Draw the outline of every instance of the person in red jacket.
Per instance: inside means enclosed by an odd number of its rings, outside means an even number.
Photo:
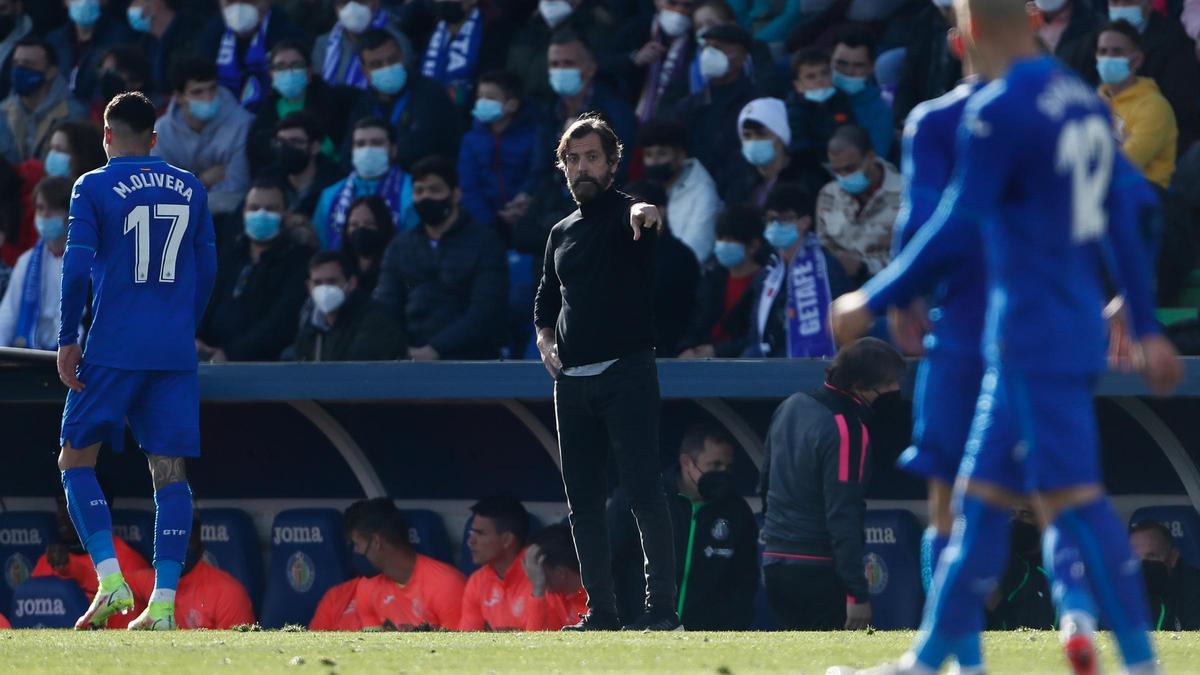
[[[575,625],[587,611],[587,594],[582,585],[579,570],[579,563],[570,530],[566,525],[554,525],[544,528],[532,537],[522,559],[522,567],[531,586],[532,603],[526,612],[526,630],[560,630],[565,627]]]
[[[469,577],[462,599],[461,619],[458,628],[464,631],[493,630],[525,630],[527,626],[526,611],[532,603],[532,589],[521,563],[524,553],[523,549],[529,528],[529,514],[517,499],[509,497],[489,497],[471,507],[473,518],[467,544],[472,561],[481,567]]]
[[[359,584],[365,579],[359,576],[328,589],[320,601],[308,628],[312,631],[360,631],[363,627],[357,611],[356,597]]]

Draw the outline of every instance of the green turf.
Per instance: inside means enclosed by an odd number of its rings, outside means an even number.
[[[147,673],[172,675],[221,672],[290,673],[410,673],[433,672],[501,673],[562,672],[823,673],[828,665],[871,666],[899,655],[912,637],[912,633],[722,633],[620,634],[453,634],[439,633],[381,634],[274,632],[243,633],[198,631],[164,634],[44,631],[0,631],[0,662],[12,673]],[[1047,632],[991,633],[984,639],[991,673],[1052,673],[1064,670],[1055,635]],[[1195,672],[1200,651],[1200,635],[1159,634],[1157,642],[1165,672]],[[1101,648],[1107,672],[1116,672],[1111,643],[1105,640]]]

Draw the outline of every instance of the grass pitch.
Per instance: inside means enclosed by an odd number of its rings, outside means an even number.
[[[670,672],[719,674],[784,672],[822,675],[828,665],[870,666],[901,655],[913,636],[910,632],[824,633],[515,634],[236,632],[195,631],[164,634],[30,630],[0,632],[0,663],[8,673],[156,673],[174,675],[189,673],[403,673],[447,672],[484,673]],[[1047,632],[989,633],[984,640],[991,674],[1025,674],[1065,672],[1055,634]],[[1156,640],[1163,669],[1169,673],[1200,672],[1200,634],[1159,634]],[[1105,638],[1100,647],[1106,672],[1118,672],[1113,643]]]

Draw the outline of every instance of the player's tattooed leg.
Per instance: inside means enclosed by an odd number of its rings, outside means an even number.
[[[157,491],[175,482],[186,482],[185,460],[181,457],[171,457],[159,455],[148,455],[148,461],[154,488]]]

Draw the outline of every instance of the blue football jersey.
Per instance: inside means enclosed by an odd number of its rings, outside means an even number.
[[[215,266],[215,235],[204,186],[191,174],[154,157],[123,157],[111,159],[106,166],[81,176],[74,186],[68,225],[67,256],[64,261],[63,312],[60,345],[78,342],[75,332],[83,306],[79,282],[89,271],[93,290],[92,311],[93,319],[85,350],[85,360],[99,365],[130,370],[195,370],[197,363],[194,341],[196,326],[211,289],[211,271]]]
[[[1138,205],[1130,184],[1140,178],[1120,154],[1113,135],[1109,110],[1092,89],[1052,58],[1040,57],[1016,62],[1002,79],[993,81],[970,98],[959,130],[955,177],[930,223],[921,229],[892,265],[864,287],[874,311],[905,302],[962,258],[981,229],[988,270],[988,313],[985,325],[984,354],[989,362],[1038,372],[1093,373],[1103,368],[1107,335],[1101,314],[1112,284],[1125,295],[1136,334],[1156,332],[1145,244],[1138,233]]]
[[[894,258],[935,212],[945,190],[951,181],[956,154],[957,131],[970,96],[984,85],[979,81],[969,81],[938,98],[919,104],[910,114],[905,125],[901,166],[906,183],[894,236]],[[927,353],[946,353],[979,356],[986,306],[986,275],[981,232],[977,232],[973,241],[966,246],[957,264],[944,271],[931,290],[929,317],[933,328],[924,340]]]

